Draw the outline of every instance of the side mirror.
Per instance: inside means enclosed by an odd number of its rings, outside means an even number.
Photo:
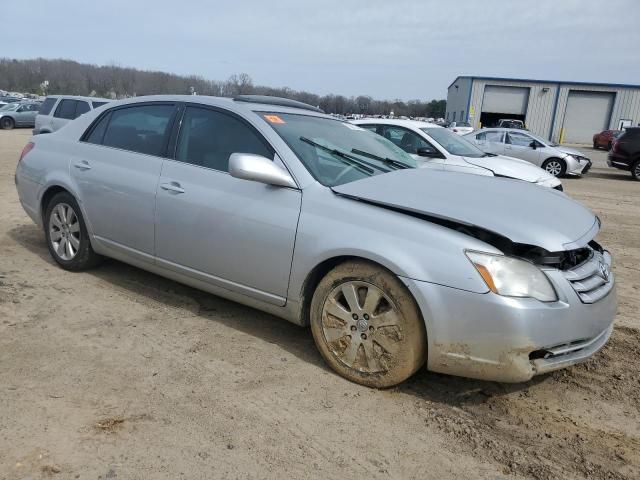
[[[533,149],[537,149],[537,143],[536,141],[532,141],[529,146]]]
[[[232,153],[229,159],[229,172],[232,177],[272,185],[287,187],[297,188],[297,185],[289,173],[277,165],[271,160],[265,157],[259,155],[243,153]]]
[[[428,147],[422,147],[417,149],[417,155],[421,157],[434,158],[440,158],[441,156],[440,152],[432,148]]]

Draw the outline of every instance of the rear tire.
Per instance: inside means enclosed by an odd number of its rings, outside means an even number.
[[[73,196],[67,192],[62,192],[55,195],[47,205],[44,218],[44,226],[47,245],[51,255],[58,265],[69,271],[80,271],[92,268],[98,265],[103,258],[95,253],[91,245],[85,222],[78,204]]]
[[[593,149],[596,150],[599,148],[596,142],[594,140],[593,145]]]
[[[12,118],[8,117],[4,117],[0,119],[0,127],[5,130],[10,130],[14,128],[15,126],[15,122]]]
[[[567,166],[565,161],[561,159],[555,158],[548,159],[542,164],[542,168],[548,172],[556,177],[560,177],[565,175]]]
[[[427,340],[424,322],[414,298],[403,283],[393,274],[385,269],[372,263],[358,260],[340,264],[328,273],[320,282],[313,295],[310,311],[311,330],[316,344],[322,356],[332,369],[350,381],[371,387],[386,388],[399,384],[421,368],[427,358]]]
[[[638,181],[640,181],[640,160],[636,160],[632,166],[631,169],[631,173],[634,179]]]

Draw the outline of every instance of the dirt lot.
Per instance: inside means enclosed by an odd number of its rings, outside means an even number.
[[[640,183],[604,165],[604,152],[586,151],[597,163],[586,178],[564,180],[567,192],[592,208],[604,221],[600,241],[614,253],[620,305],[616,329],[609,345],[590,362],[516,386],[475,381],[422,372],[396,390],[376,391],[348,383],[326,369],[308,331],[269,316],[111,260],[90,273],[72,274],[57,268],[49,257],[42,234],[20,208],[12,179],[19,152],[29,137],[29,130],[0,132],[0,479],[49,478],[113,479],[240,478],[570,478],[619,479],[640,478],[640,353],[638,312],[640,308]]]

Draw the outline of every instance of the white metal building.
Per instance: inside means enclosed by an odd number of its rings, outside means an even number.
[[[617,129],[623,126],[640,124],[640,85],[609,84],[465,76],[458,76],[448,88],[446,119],[450,121],[469,121],[474,128],[494,126],[500,119],[522,119],[531,132],[561,143],[591,143],[593,134],[606,129]]]

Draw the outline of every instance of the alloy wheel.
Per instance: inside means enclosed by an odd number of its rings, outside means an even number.
[[[330,350],[337,359],[348,367],[363,373],[376,373],[388,371],[393,362],[402,341],[399,310],[382,290],[370,283],[359,281],[347,281],[334,288],[324,302],[322,313],[322,332]]]
[[[49,223],[49,234],[51,245],[60,259],[67,261],[72,260],[76,255],[80,247],[81,233],[79,219],[76,213],[70,205],[63,203],[55,205],[51,213]]]
[[[559,176],[562,171],[562,166],[559,160],[550,160],[546,165],[546,171],[551,174],[555,176]]]

